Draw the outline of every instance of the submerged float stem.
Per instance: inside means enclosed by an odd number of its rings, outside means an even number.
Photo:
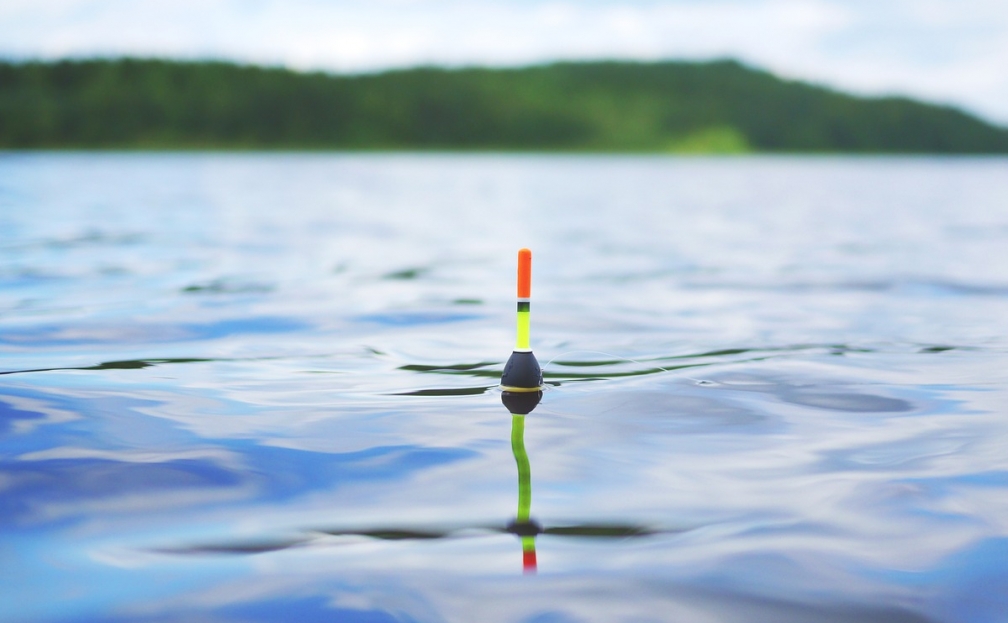
[[[523,557],[523,568],[526,573],[535,573],[537,568],[535,536],[541,529],[530,520],[531,494],[531,473],[529,460],[524,443],[524,433],[525,415],[512,414],[511,440],[512,450],[517,465],[519,490],[517,514],[514,526],[521,537]],[[516,529],[520,526],[521,530]]]
[[[518,506],[516,518],[518,522],[528,522],[530,516],[531,496],[531,479],[530,464],[524,443],[524,429],[525,415],[512,415],[511,444],[518,471],[518,483],[519,487]]]

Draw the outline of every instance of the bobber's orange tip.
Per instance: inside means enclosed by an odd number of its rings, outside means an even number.
[[[521,248],[518,253],[518,269],[517,294],[518,298],[530,298],[531,284],[531,250],[527,248]]]

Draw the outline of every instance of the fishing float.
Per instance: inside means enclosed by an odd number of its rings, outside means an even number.
[[[523,557],[523,569],[525,573],[535,573],[537,569],[535,538],[543,529],[530,517],[531,499],[531,474],[530,463],[524,444],[525,416],[538,405],[542,397],[543,381],[541,368],[530,345],[531,250],[524,248],[518,251],[516,345],[505,366],[500,383],[502,402],[512,415],[511,443],[518,473],[519,496],[516,517],[507,527],[508,531],[521,538]]]
[[[525,415],[535,408],[542,396],[543,380],[541,368],[530,346],[531,252],[528,248],[522,248],[518,253],[517,294],[517,325],[515,346],[504,368],[500,383],[503,404],[514,414]]]

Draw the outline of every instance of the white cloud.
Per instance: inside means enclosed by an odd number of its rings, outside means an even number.
[[[460,65],[465,64],[511,65],[559,59],[630,58],[634,59],[736,57],[790,77],[809,79],[868,94],[899,93],[960,105],[1008,124],[1008,3],[999,0],[875,0],[691,0],[583,1],[543,0],[505,1],[407,0],[325,1],[149,0],[140,4],[123,0],[6,0],[0,7],[0,55],[47,58],[122,54],[192,58],[214,57],[308,69],[359,71],[424,64]]]

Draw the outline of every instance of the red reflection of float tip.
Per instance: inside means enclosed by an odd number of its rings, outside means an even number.
[[[537,572],[536,550],[531,550],[523,551],[523,569],[526,574],[533,574]]]
[[[531,250],[527,248],[521,248],[518,253],[518,277],[517,294],[518,298],[530,298],[531,282]]]

